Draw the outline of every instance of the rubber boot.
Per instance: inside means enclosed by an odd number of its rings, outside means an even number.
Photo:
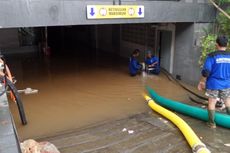
[[[230,114],[230,107],[226,107],[226,111],[229,116]]]
[[[211,128],[216,128],[215,119],[215,110],[208,110],[208,120],[209,118],[208,122],[208,126]]]

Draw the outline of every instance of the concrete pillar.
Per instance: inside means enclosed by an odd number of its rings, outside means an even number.
[[[186,82],[190,84],[196,85],[200,78],[200,73],[201,69],[199,64],[198,63],[200,56],[201,52],[200,45],[200,39],[204,34],[203,28],[209,28],[207,27],[211,24],[207,23],[177,23],[176,26],[176,33],[175,52],[174,59],[173,74],[174,76],[178,75],[181,76],[182,81]]]

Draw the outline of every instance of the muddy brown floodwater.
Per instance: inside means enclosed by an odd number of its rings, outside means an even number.
[[[97,62],[93,61],[84,56],[79,56],[74,54],[71,56],[64,57],[59,55],[48,59],[39,58],[35,56],[21,57],[11,57],[8,61],[18,81],[17,86],[18,89],[22,89],[28,87],[34,88],[39,90],[39,94],[29,95],[21,95],[28,120],[28,125],[22,126],[19,119],[17,110],[15,105],[11,103],[11,109],[13,113],[20,138],[23,139],[40,137],[48,135],[53,135],[59,132],[73,129],[106,120],[123,117],[140,112],[146,111],[149,108],[143,104],[143,99],[141,95],[143,91],[143,85],[139,79],[141,77],[134,77],[132,78],[127,75],[127,66],[118,61],[112,61],[117,59],[111,58],[109,59],[101,57],[101,61]]]
[[[120,119],[136,114],[150,111],[142,96],[145,85],[149,85],[155,89],[158,93],[168,98],[181,101],[189,101],[187,94],[181,87],[170,81],[162,72],[159,76],[149,75],[141,75],[134,77],[129,77],[127,70],[127,62],[117,57],[105,55],[92,57],[75,55],[76,54],[64,55],[61,54],[48,59],[37,55],[28,55],[8,57],[8,62],[18,81],[17,88],[22,89],[28,87],[34,88],[39,90],[38,94],[28,95],[21,94],[24,105],[28,121],[26,126],[21,125],[16,106],[15,104],[11,102],[11,108],[20,138],[22,140],[30,138],[40,138],[59,134],[65,131],[72,130],[105,121]],[[221,132],[210,135],[210,131],[205,127],[203,122],[193,122],[194,119],[188,118],[189,121],[198,133],[205,137],[206,132],[211,137],[207,140],[214,139],[209,143],[224,139],[226,143],[230,143],[228,130],[222,129],[217,129]]]

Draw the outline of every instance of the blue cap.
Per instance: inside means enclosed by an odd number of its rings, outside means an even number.
[[[152,54],[152,51],[151,50],[147,50],[146,53],[148,54]]]

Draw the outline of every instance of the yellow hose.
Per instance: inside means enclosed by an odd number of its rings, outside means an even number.
[[[175,124],[180,130],[183,134],[191,147],[194,153],[210,153],[210,152],[197,136],[194,132],[185,121],[178,116],[172,112],[157,104],[148,96],[146,95],[144,95],[145,99],[147,100],[148,104],[152,109],[165,117]]]

